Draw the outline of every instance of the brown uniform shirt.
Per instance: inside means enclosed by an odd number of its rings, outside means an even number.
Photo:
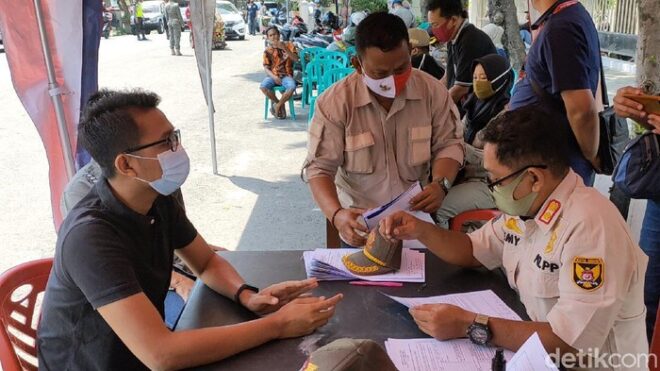
[[[512,287],[517,290],[530,318],[534,321],[548,322],[554,333],[570,346],[594,355],[596,348],[600,354],[646,354],[648,350],[645,328],[645,307],[643,299],[644,279],[648,258],[636,243],[632,241],[628,227],[614,206],[594,188],[584,186],[582,179],[571,170],[545,203],[536,217],[526,221],[506,215],[489,222],[480,229],[470,234],[474,256],[488,269],[503,268]]]
[[[443,158],[451,158],[462,164],[464,156],[463,137],[463,128],[456,108],[444,86],[431,76],[418,70],[413,70],[405,89],[394,101],[388,113],[371,94],[359,74],[355,73],[337,83],[327,90],[318,98],[315,113],[309,128],[308,154],[304,166],[308,179],[326,175],[336,181],[340,203],[345,207],[372,208],[389,201],[404,191],[415,181],[428,182],[432,161]]]

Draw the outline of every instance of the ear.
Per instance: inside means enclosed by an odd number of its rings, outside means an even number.
[[[542,169],[534,168],[530,168],[528,171],[531,173],[532,177],[532,191],[537,193],[540,192],[544,185],[546,180],[546,175]]]
[[[136,177],[137,173],[133,167],[132,167],[131,163],[133,159],[129,160],[129,156],[122,154],[116,156],[114,163],[116,173],[124,176],[131,177]]]
[[[351,63],[356,70],[357,73],[361,75],[362,73],[363,75],[362,67],[357,56],[357,55],[351,57]]]

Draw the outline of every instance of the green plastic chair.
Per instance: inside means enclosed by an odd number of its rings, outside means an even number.
[[[430,23],[428,22],[424,22],[420,24],[417,28],[421,29],[422,30],[427,31],[429,29],[430,25]]]
[[[354,68],[337,68],[335,69],[331,69],[324,72],[321,85],[319,83],[319,91],[324,91],[331,87],[335,83],[341,80],[356,71]]]
[[[325,76],[331,71],[338,70],[347,70],[340,61],[333,59],[327,59],[325,60],[316,60],[308,65],[308,73],[309,75],[308,80],[316,86],[316,95],[310,93],[310,101],[309,106],[308,121],[310,121],[314,114],[315,108],[315,103],[318,96],[330,86],[326,82]]]
[[[306,100],[310,107],[310,111],[313,111],[314,107],[310,104],[314,98],[314,89],[319,87],[317,86],[322,83],[323,74],[326,69],[337,68],[344,68],[344,65],[340,61],[333,59],[323,59],[319,58],[320,55],[312,61],[307,64],[305,72],[305,77],[303,80],[303,89],[302,100]]]
[[[332,59],[336,60],[342,63],[343,67],[350,67],[349,62],[350,60],[346,53],[342,52],[330,51],[326,51],[317,55],[317,58],[325,60]]]
[[[303,74],[302,78],[303,80],[303,89],[301,102],[303,108],[307,104],[309,104],[308,97],[308,86],[304,83],[306,75],[306,68],[307,64],[311,62],[318,54],[326,52],[325,48],[315,47],[309,47],[301,50],[299,54],[300,62]]]
[[[293,120],[296,120],[296,115],[294,105],[294,101],[293,97],[288,101],[289,109],[290,113]],[[264,118],[264,120],[267,120],[268,118],[270,106],[270,100],[266,95],[265,99]],[[280,94],[282,94],[286,91],[284,87],[282,86],[275,86],[273,89],[274,92],[280,92]]]
[[[347,55],[349,59],[349,64],[350,62],[350,58],[356,55],[357,54],[356,47],[354,46],[352,46],[348,48],[343,52]]]

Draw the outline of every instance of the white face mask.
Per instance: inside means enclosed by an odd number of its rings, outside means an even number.
[[[190,160],[183,146],[179,145],[177,151],[173,152],[170,150],[158,154],[157,158],[145,157],[129,154],[126,155],[142,159],[155,160],[159,161],[162,170],[162,174],[161,178],[153,181],[149,181],[139,178],[135,178],[146,183],[159,193],[166,196],[172,194],[182,186],[189,175],[190,169]]]
[[[374,93],[386,98],[394,98],[404,90],[407,82],[411,74],[411,67],[405,73],[392,75],[381,79],[376,79],[369,77],[362,66],[362,78],[366,86]]]

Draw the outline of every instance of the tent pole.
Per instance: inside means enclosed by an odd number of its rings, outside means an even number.
[[[69,133],[67,128],[62,98],[62,91],[57,81],[54,69],[52,57],[47,33],[45,28],[41,4],[41,0],[33,0],[34,4],[39,31],[41,44],[47,72],[49,93],[54,107],[60,141],[64,157],[65,170],[69,181],[75,173],[74,161]]]
[[[206,80],[206,93],[207,105],[209,124],[210,140],[212,159],[213,174],[218,175],[217,155],[215,134],[214,109],[212,96],[211,61],[211,50],[213,43],[213,34],[211,34],[211,46],[206,48],[206,69],[207,69],[205,78]],[[203,18],[205,21],[209,18],[206,15],[206,5],[202,5]],[[210,25],[212,30],[214,30],[214,25]]]

